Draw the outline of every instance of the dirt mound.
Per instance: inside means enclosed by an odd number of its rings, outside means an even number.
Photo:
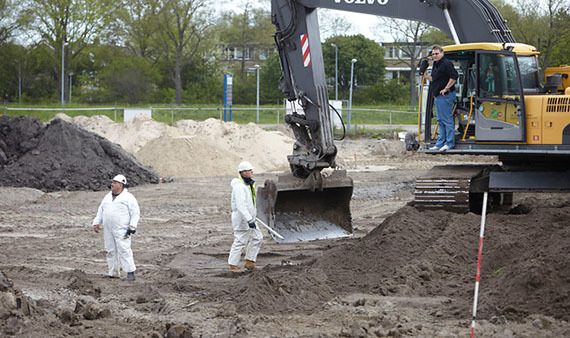
[[[110,178],[119,173],[124,174],[128,179],[131,186],[147,183],[158,183],[158,177],[149,169],[145,167],[119,146],[101,137],[76,126],[61,119],[56,119],[45,126],[41,125],[38,121],[27,117],[19,117],[15,118],[4,117],[0,119],[0,136],[9,149],[6,153],[6,161],[0,164],[0,186],[25,187],[35,188],[44,191],[73,190],[101,190],[108,189]]]
[[[0,335],[15,335],[20,334],[26,325],[27,327],[28,317],[42,314],[42,312],[33,301],[23,294],[21,290],[14,288],[13,283],[1,270],[0,273]]]
[[[0,187],[0,196],[4,196],[0,201],[0,208],[29,203],[33,203],[46,194],[39,190],[31,188],[22,188],[4,187]]]
[[[362,240],[331,250],[316,261],[315,266],[328,272],[330,285],[337,290],[379,293],[385,295],[447,296],[455,300],[450,306],[450,316],[462,315],[468,318],[473,297],[480,217],[474,214],[459,215],[442,211],[421,212],[411,207],[405,207],[390,217]],[[566,239],[570,233],[567,220],[570,215],[570,202],[561,206],[536,205],[536,209],[526,215],[494,214],[488,215],[485,242],[479,312],[484,316],[501,315],[519,320],[530,314],[542,314],[568,320],[570,315],[566,310],[570,305],[570,285],[566,282],[570,276],[570,258],[566,253],[567,243]],[[355,273],[360,278],[354,279]]]
[[[163,135],[167,135],[176,136],[180,135],[178,130],[165,124],[146,118],[137,118],[127,123],[116,123],[106,116],[91,116],[93,117],[78,116],[71,118],[64,114],[56,115],[80,126],[85,129],[104,137],[110,141],[121,145],[123,149],[133,154],[140,150],[146,144],[150,141],[158,138]]]
[[[286,156],[291,154],[294,141],[292,138],[279,131],[267,131],[253,123],[241,125],[231,122],[227,123],[214,119],[209,119],[202,122],[187,120],[177,122],[175,126],[180,130],[186,134],[200,136],[209,141],[210,145],[216,148],[226,150],[236,154],[242,159],[246,159],[253,164],[256,172],[261,172],[281,170],[286,170],[289,166]],[[239,162],[235,162],[235,168]]]
[[[240,157],[234,153],[219,147],[212,147],[207,139],[196,136],[185,136],[173,137],[165,135],[151,141],[146,144],[140,151],[136,153],[137,158],[151,167],[163,176],[193,177],[200,176],[213,176],[232,175],[236,173],[237,164],[240,160]]]
[[[163,176],[177,176],[188,177],[234,175],[238,164],[242,160],[246,159],[253,163],[256,172],[262,172],[284,170],[288,167],[287,156],[291,151],[293,142],[290,138],[279,132],[266,131],[252,123],[245,125],[239,125],[232,122],[228,123],[213,119],[209,119],[201,122],[189,120],[178,121],[175,125],[176,132],[171,130],[162,134],[159,138],[150,141],[135,154],[142,162],[153,167]]]
[[[327,275],[312,269],[308,275],[303,267],[297,267],[295,273],[291,274],[291,269],[286,269],[266,267],[262,270],[256,271],[247,278],[238,279],[235,286],[237,293],[233,300],[240,312],[251,313],[261,312],[267,314],[291,313],[300,311],[305,312],[313,310],[325,301],[335,296],[333,290],[326,284]]]
[[[67,286],[68,289],[73,290],[79,294],[93,296],[91,297],[98,298],[101,294],[101,290],[99,287],[95,286],[93,280],[84,271],[75,269],[75,270],[68,271],[55,273],[49,276],[50,277],[65,279],[69,280],[69,284]]]
[[[305,297],[288,297],[279,287],[290,285],[302,285],[302,290],[310,292],[329,288],[337,294],[366,293],[392,296],[447,297],[451,300],[443,316],[449,318],[469,318],[473,299],[480,220],[476,214],[456,214],[443,211],[423,211],[407,206],[392,215],[364,238],[350,241],[327,251],[304,269],[302,281],[298,281],[299,273],[282,273],[266,269],[239,282],[247,288],[238,292],[242,295],[250,291],[264,296],[256,303],[255,296],[247,303],[239,303],[241,310],[252,309],[285,313],[290,308],[298,310],[309,309]],[[569,321],[570,296],[570,258],[567,254],[569,233],[570,202],[566,200],[556,203],[529,198],[524,204],[530,211],[526,214],[488,214],[479,305],[479,317],[503,316],[508,319],[519,320],[533,314],[539,314]]]
[[[75,309],[71,310],[67,306],[61,307],[55,306],[48,300],[44,299],[34,300],[24,294],[20,289],[13,286],[13,282],[0,270],[0,336],[35,337],[62,336],[84,336],[83,331],[91,326],[83,326],[82,320],[93,320],[111,317],[111,311],[88,296],[80,296],[75,303]],[[75,281],[68,287],[77,291],[76,281],[81,280],[85,281],[86,277],[84,272],[76,270],[69,274]]]
[[[112,142],[119,144],[126,150],[133,154],[144,164],[152,167],[162,176],[175,176],[188,177],[234,175],[236,167],[241,160],[246,159],[253,163],[256,172],[279,171],[288,169],[287,155],[291,153],[294,140],[280,131],[267,131],[252,123],[245,125],[211,119],[204,121],[182,120],[171,126],[149,119],[140,118],[127,123],[116,123],[105,116],[86,117],[82,116],[72,118],[60,113],[58,117],[64,119],[106,138]]]

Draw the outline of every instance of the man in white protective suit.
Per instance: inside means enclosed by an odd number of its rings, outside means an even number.
[[[103,199],[100,205],[96,216],[93,221],[93,229],[98,234],[103,226],[104,243],[107,254],[108,273],[107,278],[119,278],[121,267],[127,274],[126,281],[134,281],[136,268],[131,247],[131,235],[135,234],[140,217],[140,211],[138,203],[135,197],[126,189],[127,183],[126,177],[120,174],[112,178],[111,190]]]
[[[231,218],[234,235],[234,241],[231,248],[228,259],[229,269],[232,272],[240,272],[239,264],[242,252],[245,248],[245,269],[250,270],[255,269],[256,259],[260,249],[263,237],[261,232],[256,224],[256,187],[253,178],[253,166],[247,161],[243,161],[238,165],[239,178],[234,178],[231,182],[232,191],[231,200]]]

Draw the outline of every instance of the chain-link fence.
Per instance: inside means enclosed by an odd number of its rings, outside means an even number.
[[[230,108],[216,107],[150,107],[143,110],[150,110],[152,118],[157,121],[172,125],[180,120],[192,120],[201,121],[211,118],[227,121],[232,121],[240,124],[255,123],[266,125],[278,125],[284,123],[284,116],[287,112],[286,107],[234,107]],[[340,111],[345,127],[369,126],[373,128],[380,126],[405,126],[417,125],[417,112],[395,108],[354,108],[349,112],[345,109]],[[43,121],[48,121],[52,119],[59,113],[63,113],[69,116],[87,116],[104,115],[116,122],[124,122],[124,109],[132,109],[119,107],[93,108],[39,108],[11,107],[5,106],[1,114],[14,116],[23,115],[36,117]]]

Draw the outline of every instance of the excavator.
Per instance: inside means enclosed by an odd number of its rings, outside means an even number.
[[[563,84],[556,81],[545,87],[541,84],[537,50],[532,46],[516,43],[502,16],[489,0],[271,0],[271,14],[276,30],[274,38],[280,58],[282,73],[281,88],[288,101],[300,102],[303,109],[285,116],[285,121],[291,128],[296,139],[292,154],[288,156],[291,172],[279,175],[277,181],[268,180],[258,190],[258,219],[281,235],[276,241],[285,243],[351,236],[353,230],[350,211],[353,183],[344,170],[335,169],[337,150],[334,142],[317,13],[319,8],[347,11],[423,22],[439,29],[453,38],[455,45],[444,46],[445,56],[453,62],[460,76],[457,82],[455,114],[457,122],[456,147],[444,153],[428,150],[433,144],[433,98],[430,94],[423,115],[423,152],[430,154],[496,155],[500,162],[496,165],[437,166],[416,181],[414,204],[419,208],[442,208],[463,211],[481,211],[483,192],[489,192],[489,206],[497,208],[511,204],[513,191],[570,191],[570,89],[561,94],[556,90]]]
[[[555,67],[547,67],[544,71],[546,79],[546,86],[550,86],[557,85],[557,90],[560,94],[564,93],[566,88],[570,87],[570,66],[566,65]]]

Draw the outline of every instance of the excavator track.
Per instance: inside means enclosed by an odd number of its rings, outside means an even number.
[[[444,166],[436,166],[423,176],[416,179],[414,198],[414,204],[417,208],[426,209],[442,209],[465,213],[470,211],[470,189],[472,180],[488,166],[486,165],[446,165]]]

